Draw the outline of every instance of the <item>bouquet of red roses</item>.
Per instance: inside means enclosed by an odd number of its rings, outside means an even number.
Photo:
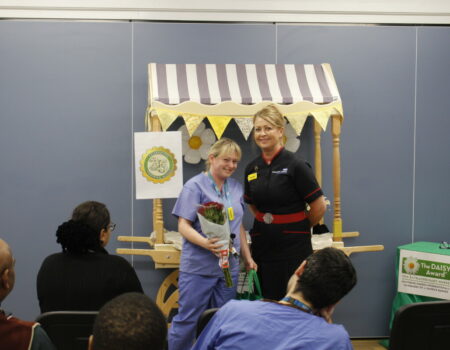
[[[220,240],[216,243],[221,244],[219,259],[219,264],[224,274],[226,284],[227,288],[233,285],[229,267],[230,237],[230,230],[229,225],[223,204],[215,202],[209,202],[200,206],[197,213],[203,233],[209,238],[217,238]]]

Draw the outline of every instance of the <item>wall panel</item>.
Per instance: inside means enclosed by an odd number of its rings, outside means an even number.
[[[45,256],[60,249],[55,237],[57,226],[69,217],[74,206],[88,198],[105,202],[118,226],[107,250],[111,252],[128,244],[115,241],[115,235],[148,235],[152,229],[152,201],[134,201],[132,138],[133,131],[144,131],[144,116],[147,103],[147,66],[148,62],[181,63],[331,63],[344,104],[345,119],[341,134],[342,210],[345,231],[361,231],[361,237],[346,240],[346,245],[385,244],[384,252],[354,254],[352,258],[359,273],[359,284],[337,308],[335,320],[344,323],[352,336],[380,336],[388,334],[387,324],[395,286],[394,279],[396,246],[416,240],[436,241],[446,239],[449,188],[445,180],[449,177],[448,146],[448,101],[446,94],[450,87],[448,27],[338,26],[214,23],[27,21],[0,21],[0,195],[0,236],[11,244],[17,260],[17,285],[2,307],[23,318],[32,319],[38,314],[35,286],[36,273]],[[153,297],[168,270],[155,270],[148,257],[129,257],[136,269],[147,294]],[[251,141],[246,142],[233,122],[223,135],[240,141],[244,151],[243,161],[234,177],[242,179],[245,164],[258,153]],[[329,128],[323,137],[324,191],[332,200],[331,155]],[[307,121],[302,137],[302,145],[298,155],[313,162],[311,120]],[[170,213],[175,200],[164,200],[164,218],[168,229],[176,229],[176,222]],[[183,164],[185,180],[202,170],[204,166]],[[252,220],[248,212],[244,223],[249,228]],[[176,130],[183,122],[177,119],[171,130]],[[331,211],[325,220],[331,225]]]

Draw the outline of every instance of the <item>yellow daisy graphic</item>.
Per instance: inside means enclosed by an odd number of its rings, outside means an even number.
[[[403,263],[404,270],[409,274],[415,274],[418,272],[420,265],[417,259],[412,257],[406,257]]]

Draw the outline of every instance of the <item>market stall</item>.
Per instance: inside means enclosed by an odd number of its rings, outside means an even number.
[[[146,122],[146,131],[167,131],[177,118],[183,118],[189,136],[194,137],[195,130],[206,119],[219,140],[230,123],[236,123],[243,136],[247,140],[253,127],[252,117],[255,113],[268,104],[275,103],[297,135],[300,134],[308,117],[314,118],[314,166],[317,179],[322,186],[322,158],[321,137],[330,122],[333,148],[333,237],[334,245],[348,253],[383,250],[383,245],[345,247],[342,238],[359,236],[359,232],[343,232],[343,224],[341,214],[340,139],[341,127],[344,118],[342,103],[332,71],[329,64],[169,64],[149,63],[148,68],[149,83]],[[134,254],[150,256],[154,260],[156,268],[178,268],[180,251],[164,238],[163,208],[161,199],[153,199],[153,219],[154,237],[119,236],[120,241],[149,243],[149,249],[131,249],[121,248],[116,251],[120,254]],[[167,297],[164,293],[172,286],[176,286],[177,269],[163,282],[156,301],[167,315],[171,308],[176,306],[177,290]]]

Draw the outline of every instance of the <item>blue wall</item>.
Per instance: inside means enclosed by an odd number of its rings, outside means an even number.
[[[386,251],[351,255],[360,276],[358,285],[337,308],[335,321],[344,323],[352,336],[387,336],[391,302],[396,289],[394,281],[396,246],[419,240],[440,241],[448,238],[450,188],[447,183],[450,173],[449,151],[450,109],[450,31],[450,27],[329,26],[258,24],[115,22],[0,21],[0,236],[12,245],[16,260],[17,280],[15,289],[2,306],[22,318],[33,319],[39,313],[35,287],[36,274],[44,257],[59,250],[55,237],[56,226],[69,218],[72,209],[80,202],[90,199],[106,202],[117,225],[116,235],[148,235],[152,229],[152,201],[134,201],[132,132],[144,130],[144,116],[147,100],[147,62],[183,63],[331,63],[344,103],[345,119],[341,136],[342,210],[345,231],[359,231],[362,236],[345,240],[347,245],[383,244]],[[154,297],[162,280],[170,271],[156,270],[148,257],[128,257],[135,267],[147,294]],[[331,159],[331,139],[328,134],[323,137],[324,187],[328,197],[332,198]],[[241,143],[244,149],[243,165],[256,155],[256,148],[242,136],[233,123],[224,133]],[[301,156],[313,160],[311,123],[309,120],[302,135]],[[175,200],[164,200],[164,218],[167,229],[176,229],[176,223],[169,213]],[[203,165],[184,164],[185,179],[202,170]],[[109,252],[126,245],[112,239],[108,247]],[[240,166],[235,176],[241,180],[244,166]],[[247,212],[246,226],[250,228],[251,218]],[[325,220],[331,224],[331,211]],[[182,125],[179,119],[173,128]]]

